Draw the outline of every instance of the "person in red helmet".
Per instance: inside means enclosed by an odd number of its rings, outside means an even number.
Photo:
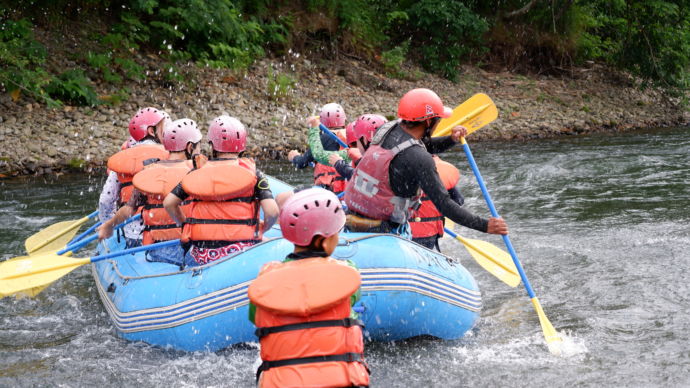
[[[169,158],[159,160],[153,159],[145,162],[145,167],[133,177],[132,181],[134,188],[127,203],[119,209],[113,217],[98,228],[99,238],[103,239],[111,236],[113,232],[113,227],[130,217],[140,209],[144,226],[142,244],[146,245],[181,238],[181,230],[163,208],[162,201],[193,167],[192,158],[199,155],[202,136],[196,124],[193,120],[185,118],[177,120],[167,125],[163,132],[163,145],[169,153]],[[163,262],[179,265],[183,264],[184,250],[178,245],[147,251],[146,260],[153,262]],[[190,213],[191,201],[183,204],[183,212]]]
[[[363,325],[351,307],[359,297],[361,282],[359,273],[352,262],[330,258],[337,246],[339,233],[345,222],[345,216],[339,200],[333,193],[321,188],[311,188],[297,192],[285,202],[280,214],[280,224],[284,238],[294,244],[294,251],[281,262],[274,261],[264,265],[248,289],[250,308],[249,318],[257,327],[256,333],[261,345],[260,355],[263,362],[257,370],[257,385],[262,388],[285,387],[348,387],[369,385],[369,371],[364,359]]]
[[[398,108],[399,120],[391,121],[378,129],[346,187],[344,198],[349,214],[347,225],[350,230],[364,232],[394,233],[410,238],[408,219],[412,209],[418,207],[422,189],[442,215],[463,226],[487,233],[498,234],[508,234],[508,227],[502,218],[485,219],[474,215],[451,199],[439,176],[431,154],[440,153],[454,146],[467,133],[463,126],[453,127],[451,136],[431,138],[432,133],[441,118],[450,117],[452,110],[444,106],[438,95],[429,89],[420,88],[409,91],[401,98]]]
[[[245,150],[247,133],[243,124],[236,118],[224,115],[214,119],[209,128],[208,135],[213,151],[212,159],[186,175],[165,199],[163,204],[166,210],[176,223],[183,226],[181,239],[189,249],[185,257],[185,266],[194,266],[203,265],[234,253],[239,252],[261,241],[263,232],[271,228],[278,218],[279,211],[270,189],[268,181],[256,167],[253,159],[241,157]],[[189,213],[185,215],[180,206],[187,199],[193,200],[193,204]],[[263,210],[264,220],[260,221],[260,210]]]
[[[143,168],[143,161],[152,158],[164,158],[168,155],[161,145],[163,130],[166,124],[170,122],[170,116],[164,111],[152,107],[148,107],[139,110],[132,118],[129,124],[130,141],[128,145],[108,159],[108,176],[99,197],[99,219],[104,222],[112,218],[116,211],[127,203],[133,190],[132,181],[134,175]],[[123,229],[127,249],[141,245],[144,225],[142,220],[129,223]]]

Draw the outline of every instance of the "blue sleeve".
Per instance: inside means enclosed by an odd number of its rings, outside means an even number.
[[[314,160],[310,149],[309,149],[303,154],[299,155],[294,158],[293,158],[292,162],[295,167],[299,169],[302,169],[310,165]]]
[[[348,180],[351,178],[354,172],[354,168],[348,163],[344,160],[339,160],[334,166],[338,174]]]

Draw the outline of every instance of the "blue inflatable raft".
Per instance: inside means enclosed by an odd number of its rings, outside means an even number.
[[[272,238],[241,253],[218,260],[204,266],[182,270],[171,264],[147,262],[144,253],[132,254],[92,264],[92,268],[99,295],[119,335],[128,340],[145,342],[152,345],[188,351],[216,351],[239,343],[256,341],[253,324],[248,320],[248,306],[247,287],[257,275],[262,265],[273,260],[281,260],[294,249],[292,244],[280,237],[279,229],[275,228],[266,235]],[[427,335],[445,339],[458,339],[474,326],[481,308],[481,296],[476,282],[466,269],[449,257],[393,235],[352,233],[342,233],[339,244],[332,257],[352,260],[360,270],[362,278],[362,298],[356,307],[365,323],[365,335],[369,340],[388,341]],[[124,249],[124,244],[114,237],[99,244],[99,253]],[[290,189],[288,185],[272,179],[274,193]]]

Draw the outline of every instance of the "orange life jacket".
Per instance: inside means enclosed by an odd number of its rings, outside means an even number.
[[[163,207],[163,200],[172,190],[189,172],[193,167],[192,160],[167,160],[151,164],[135,175],[132,182],[135,188],[147,196],[147,203],[143,206],[142,217],[144,223],[143,240],[144,245],[181,238],[181,230]],[[191,212],[191,201],[187,200],[182,203],[182,211],[185,216],[189,216]]]
[[[337,195],[344,191],[347,182],[345,178],[338,174],[334,167],[333,167],[316,162],[314,169],[314,184],[325,188],[331,191]]]
[[[444,232],[444,228],[443,217],[429,198],[424,194],[421,199],[421,205],[412,215],[409,221],[411,232],[413,238],[421,238],[435,236],[443,236]],[[450,190],[458,183],[460,176],[459,170],[453,165],[442,160],[436,156],[434,156],[436,167],[442,182],[446,190]]]
[[[117,177],[121,185],[120,189],[118,206],[120,207],[126,204],[130,197],[133,189],[132,182],[134,175],[141,171],[144,167],[144,161],[151,159],[167,160],[169,156],[169,152],[165,150],[163,146],[158,144],[140,144],[120,151],[113,155],[108,159],[107,166],[108,169],[117,173]]]
[[[182,187],[193,202],[182,233],[182,242],[191,241],[195,246],[203,248],[216,248],[238,242],[260,242],[262,237],[259,222],[259,203],[255,195],[255,187],[258,181],[254,162],[249,159],[222,159],[210,160],[201,167],[187,174],[181,181]]]
[[[316,162],[314,168],[314,185],[321,186],[333,192],[337,195],[343,192],[347,183],[346,179],[338,174],[334,167]],[[346,134],[344,129],[331,131],[344,143],[346,143]],[[340,151],[344,148],[340,147]]]
[[[340,387],[369,385],[369,374],[363,355],[362,323],[358,320],[349,318],[351,311],[350,298],[361,285],[361,278],[357,270],[341,261],[330,258],[315,257],[281,263],[273,262],[264,266],[255,280],[249,286],[248,295],[252,303],[256,306],[255,323],[261,346],[261,357],[263,361],[257,372],[259,387]]]

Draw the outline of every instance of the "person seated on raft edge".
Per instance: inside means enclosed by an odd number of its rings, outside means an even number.
[[[345,216],[339,200],[333,193],[321,188],[309,188],[296,193],[285,202],[280,214],[280,225],[284,238],[294,244],[294,250],[281,262],[275,261],[265,264],[248,288],[249,306],[249,318],[257,327],[262,363],[257,372],[257,383],[260,388],[287,387],[345,387],[369,385],[369,369],[364,359],[363,324],[351,307],[360,298],[361,277],[353,262],[329,257],[337,247],[339,233],[345,224]],[[305,299],[306,295],[318,295],[318,297]]]
[[[263,232],[271,228],[278,218],[279,210],[271,192],[268,180],[264,177],[263,173],[256,168],[253,159],[241,157],[246,148],[246,128],[237,118],[223,115],[214,119],[209,128],[208,138],[212,148],[212,159],[188,174],[182,180],[166,197],[163,204],[170,216],[179,225],[183,225],[182,240],[187,248],[184,265],[191,266],[203,265],[244,249],[262,241]],[[181,211],[180,204],[189,197],[194,202],[189,217]],[[263,210],[264,220],[260,221],[259,210]]]
[[[154,145],[162,143],[162,135],[165,125],[171,121],[169,115],[164,111],[151,107],[147,107],[139,110],[132,118],[128,126],[131,141],[129,141],[127,147],[122,146],[122,151],[142,145]],[[99,197],[99,219],[104,222],[110,219],[118,209],[126,204],[132,191],[131,180],[134,174],[119,173],[110,170]],[[142,245],[142,232],[144,227],[143,220],[128,223],[123,229],[127,249]]]
[[[169,155],[167,160],[151,160],[144,169],[136,174],[133,180],[134,189],[126,205],[122,206],[113,217],[98,228],[99,240],[112,236],[114,226],[122,222],[133,215],[139,208],[143,208],[142,213],[142,218],[144,222],[143,245],[148,245],[157,242],[179,239],[181,235],[181,230],[162,207],[162,201],[169,193],[193,167],[191,161],[193,157],[199,156],[202,134],[193,120],[187,118],[174,121],[163,130],[163,144]],[[180,245],[175,245],[146,252],[146,260],[152,262],[162,262],[179,265],[183,265],[184,251]],[[191,207],[186,204],[183,211],[188,214]],[[163,187],[159,186],[163,182]]]
[[[412,211],[409,221],[412,240],[417,243],[430,249],[435,249],[440,252],[439,240],[443,237],[444,233],[445,219],[427,196],[422,192],[420,207]],[[440,159],[439,155],[432,155],[440,178],[449,195],[452,200],[462,206],[464,203],[464,198],[460,192],[458,186],[460,175],[459,170],[451,164]]]
[[[399,120],[388,122],[377,130],[369,148],[360,161],[346,188],[344,200],[348,208],[347,227],[350,231],[376,233],[393,233],[410,239],[408,219],[412,208],[418,207],[422,189],[442,215],[463,226],[490,234],[508,234],[508,227],[502,218],[485,219],[472,214],[451,199],[439,176],[431,154],[440,153],[455,145],[468,132],[461,126],[454,127],[450,136],[430,138],[441,118],[451,116],[452,110],[444,106],[437,94],[428,89],[413,89],[404,95],[399,102],[398,111]]]
[[[334,168],[328,165],[328,154],[323,151],[340,151],[343,158],[348,159],[347,150],[341,150],[340,145],[337,141],[327,134],[322,132],[319,128],[319,121],[331,130],[333,134],[345,141],[344,130],[346,120],[346,116],[343,108],[338,103],[328,103],[322,107],[317,120],[314,120],[311,116],[308,120],[308,149],[304,155],[300,155],[298,151],[293,150],[288,153],[288,160],[292,162],[297,168],[303,168],[312,162],[315,162],[314,171],[314,186],[319,186],[325,188],[338,194],[344,190],[344,179],[338,176]]]

